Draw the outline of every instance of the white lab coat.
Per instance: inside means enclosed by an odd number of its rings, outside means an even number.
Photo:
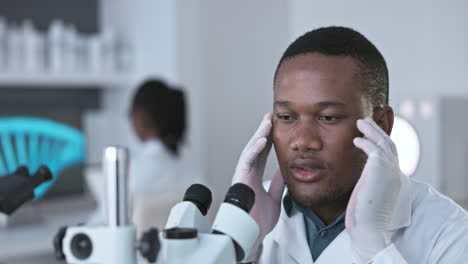
[[[135,153],[130,164],[129,180],[130,191],[134,199],[139,196],[156,195],[176,187],[177,177],[183,177],[178,175],[179,168],[179,159],[170,153],[159,139],[150,139],[142,143],[139,148],[139,151]]]
[[[203,183],[204,181],[198,165],[190,161],[184,152],[184,149],[180,149],[179,157],[171,154],[159,139],[155,138],[143,142],[138,150],[134,155],[130,164],[129,181],[130,191],[134,199],[140,196],[157,196],[158,194],[177,191],[181,196],[189,186],[194,183]]]
[[[467,212],[451,200],[444,196],[428,185],[405,177],[402,187],[402,191],[390,228],[391,245],[376,255],[373,264],[451,264],[468,263],[468,217]],[[283,207],[278,223],[271,233],[266,236],[263,242],[263,251],[258,262],[262,264],[292,264],[296,263],[305,264],[332,264],[354,263],[350,248],[350,239],[346,230],[341,232],[322,253],[314,263],[307,242],[303,215],[296,210],[288,217]]]

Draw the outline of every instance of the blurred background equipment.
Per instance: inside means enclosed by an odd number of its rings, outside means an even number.
[[[41,166],[33,175],[29,175],[28,168],[23,166],[16,169],[13,173],[0,177],[0,213],[9,215],[11,214],[25,203],[35,197],[34,191],[37,187],[53,178],[52,174],[46,166]]]
[[[40,185],[42,197],[34,202],[25,204],[7,219],[7,223],[0,232],[0,242],[3,246],[0,250],[0,263],[54,263],[50,240],[61,225],[83,222],[96,205],[86,188],[85,175],[94,168],[100,166],[100,153],[103,146],[118,142],[127,125],[127,114],[123,115],[118,126],[124,124],[121,129],[108,124],[114,122],[115,109],[108,112],[108,105],[119,105],[108,97],[116,96],[131,80],[132,48],[127,37],[114,27],[103,26],[100,1],[92,0],[65,2],[54,0],[36,2],[27,0],[11,1],[0,0],[0,94],[0,118],[26,117],[34,119],[45,119],[67,127],[77,133],[70,133],[58,128],[50,133],[46,131],[24,132],[27,165],[42,159],[55,163],[53,184]],[[5,170],[11,172],[11,162],[19,161],[23,152],[17,152],[22,140],[17,139],[23,132],[16,134],[9,128],[0,132],[0,160]],[[30,138],[37,138],[37,149],[30,153]],[[98,120],[97,124],[88,121],[104,112],[105,117]],[[9,149],[13,152],[13,156],[4,153]],[[81,134],[76,137],[69,134]],[[99,139],[102,134],[105,140]],[[51,137],[61,132],[57,137]]]
[[[62,73],[73,74],[81,73],[94,74],[120,72],[127,70],[130,66],[130,48],[126,40],[116,35],[114,31],[110,29],[103,32],[85,33],[78,31],[75,25],[65,22],[60,19],[53,20],[45,31],[38,30],[30,18],[24,18],[24,20],[12,22],[0,15],[0,38],[3,42],[0,46],[0,68],[2,74],[9,73],[19,74],[23,73],[32,74],[44,73],[49,74],[58,74]]]
[[[41,198],[50,188],[62,171],[69,167],[83,162],[85,154],[85,139],[83,134],[78,130],[60,123],[45,119],[22,117],[9,117],[7,118],[0,118],[0,140],[1,144],[0,155],[0,175],[10,173],[19,166],[25,166],[31,171],[36,171],[40,164],[47,164],[54,176],[52,180],[34,189],[35,199]]]
[[[419,136],[418,133],[412,124],[407,120],[401,116],[395,115],[393,128],[392,129],[391,138],[394,142],[397,149],[399,160],[400,168],[406,175],[410,176],[414,174],[420,161],[420,153],[421,149]]]

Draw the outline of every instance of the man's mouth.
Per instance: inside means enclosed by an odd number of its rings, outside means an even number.
[[[291,174],[296,181],[303,182],[314,182],[320,180],[324,176],[326,168],[323,163],[316,160],[310,159],[296,159],[291,163],[290,168]]]

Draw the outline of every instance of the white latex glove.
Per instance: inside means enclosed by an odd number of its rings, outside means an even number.
[[[250,214],[259,226],[259,235],[255,244],[247,261],[252,261],[258,253],[261,244],[265,236],[273,229],[277,222],[280,214],[282,194],[284,190],[285,184],[278,168],[272,179],[268,193],[263,186],[263,177],[268,155],[272,145],[271,140],[268,140],[272,125],[271,121],[272,113],[266,114],[257,130],[245,147],[239,159],[233,178],[232,183],[243,183],[251,187],[255,193],[255,202]]]
[[[356,261],[360,264],[365,264],[372,260],[378,252],[386,248],[390,243],[388,231],[401,188],[401,177],[404,176],[399,167],[397,152],[396,147],[389,137],[373,120],[366,118],[367,119],[357,121],[357,127],[364,135],[363,139],[359,137],[354,139],[355,146],[361,149],[368,155],[368,159],[361,176],[351,196],[346,213],[346,228],[350,236],[351,242],[351,250]]]

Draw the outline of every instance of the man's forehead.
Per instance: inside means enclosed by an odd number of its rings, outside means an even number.
[[[288,59],[282,62],[275,77],[274,84],[275,90],[276,87],[288,82],[295,81],[306,80],[314,75],[318,78],[325,80],[343,81],[362,82],[361,70],[362,70],[358,61],[350,56],[336,56],[324,55],[317,53],[309,53],[307,54],[299,55]]]
[[[350,106],[361,103],[362,93],[355,88],[355,84],[335,84],[332,80],[332,82],[320,80],[311,80],[311,81],[288,83],[278,86],[274,91],[274,102],[275,106],[306,105],[313,105],[323,107],[341,107]]]
[[[354,63],[354,60],[343,56],[329,56],[321,55],[317,53],[298,56],[284,61],[276,77],[274,85],[274,95],[275,101],[288,101],[296,103],[309,103],[313,104],[325,102],[339,102],[343,104],[352,104],[352,100],[356,104],[362,103],[358,100],[362,94],[362,79],[360,75],[359,66]],[[328,104],[328,106],[333,106],[333,104]]]
[[[333,107],[340,108],[344,108],[348,105],[346,103],[339,101],[317,101],[319,102],[314,102],[314,106],[317,106],[322,108]],[[274,106],[277,107],[288,107],[293,105],[295,103],[294,102],[283,100],[275,100],[274,102]]]

